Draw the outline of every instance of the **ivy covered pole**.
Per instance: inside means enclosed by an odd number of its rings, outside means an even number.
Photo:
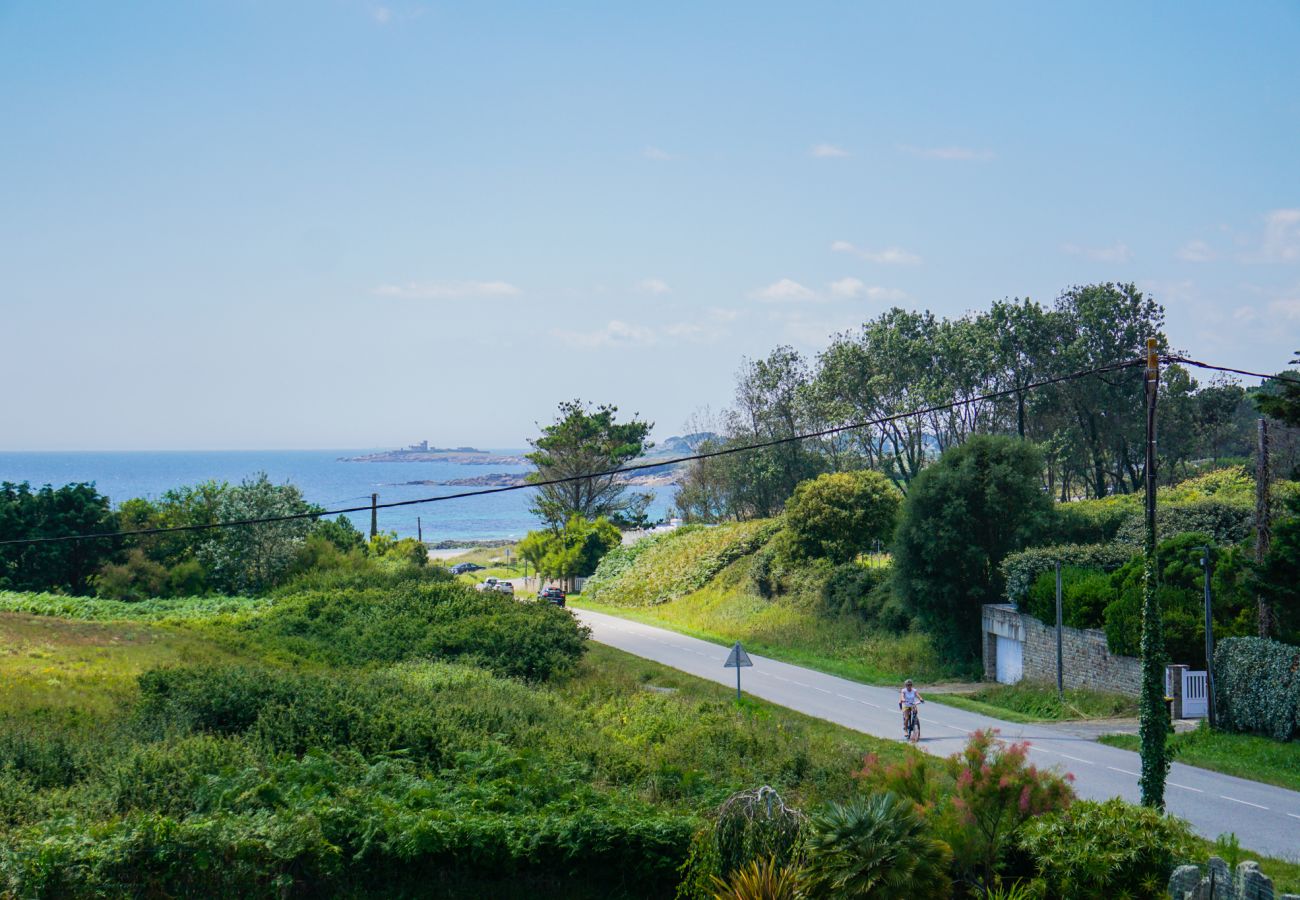
[[[1159,376],[1159,364],[1156,339],[1150,338],[1147,342],[1147,364],[1145,373],[1146,424],[1145,475],[1145,556],[1141,644],[1141,665],[1142,675],[1139,734],[1142,765],[1140,781],[1142,805],[1163,810],[1166,776],[1170,765],[1166,742],[1169,723],[1164,698],[1165,655],[1162,630],[1162,617],[1157,595],[1156,523],[1156,404]]]

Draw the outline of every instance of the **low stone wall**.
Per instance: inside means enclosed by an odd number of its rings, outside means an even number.
[[[1083,688],[1139,696],[1141,687],[1141,668],[1139,659],[1112,655],[1107,648],[1105,633],[1100,630],[1065,628],[1062,637],[1063,679],[1066,688]],[[986,680],[993,680],[996,672],[996,636],[1023,642],[1022,661],[1024,679],[1055,684],[1057,671],[1056,632],[1033,617],[1019,612],[1011,605],[984,605],[983,610],[983,660]]]

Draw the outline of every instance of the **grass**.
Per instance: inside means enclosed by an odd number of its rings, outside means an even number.
[[[1015,722],[1028,723],[1094,719],[1137,715],[1137,699],[1121,695],[1088,690],[1066,690],[1063,702],[1053,686],[1024,682],[1013,685],[993,685],[970,693],[930,693],[926,699],[947,705]]]
[[[1300,791],[1300,742],[1281,742],[1257,735],[1235,734],[1212,730],[1204,722],[1199,729],[1171,736],[1169,745],[1179,762],[1251,780]],[[1099,740],[1109,745],[1131,750],[1138,750],[1138,738],[1134,735],[1106,735]]]
[[[182,663],[223,662],[237,657],[229,650],[201,636],[181,628],[139,623],[82,621],[19,613],[0,612],[0,713],[21,714],[40,709],[80,710],[93,715],[106,714],[134,690],[137,675],[153,667]]]
[[[917,634],[894,635],[871,631],[862,621],[850,616],[830,618],[807,602],[790,597],[766,601],[750,589],[747,578],[748,559],[741,558],[701,589],[666,603],[643,607],[614,606],[592,602],[581,594],[569,597],[570,605],[640,621],[727,646],[740,639],[751,652],[869,684],[896,684],[908,676],[922,682],[944,680],[954,674],[940,659],[925,635]]]

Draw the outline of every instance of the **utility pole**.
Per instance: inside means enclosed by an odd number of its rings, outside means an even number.
[[[1143,805],[1160,810],[1164,808],[1165,783],[1170,762],[1166,745],[1169,722],[1164,700],[1164,653],[1161,611],[1157,594],[1158,569],[1156,555],[1156,407],[1159,379],[1159,359],[1156,339],[1148,338],[1147,344],[1145,379],[1146,436],[1145,457],[1145,554],[1141,648],[1141,670],[1142,674],[1139,733],[1142,765],[1140,781],[1141,801]]]
[[[1270,472],[1268,420],[1261,416],[1258,420],[1258,437],[1256,467],[1256,508],[1255,512],[1256,526],[1255,560],[1257,565],[1262,564],[1269,551],[1271,543]],[[1257,597],[1258,633],[1261,638],[1268,638],[1272,629],[1272,609],[1261,593]]]
[[[417,540],[421,543],[423,543],[422,530],[422,524],[421,517],[417,516]]]
[[[371,498],[371,514],[370,537],[372,540],[378,535],[377,522],[377,493],[372,493]]]
[[[1202,564],[1204,571],[1204,607],[1205,629],[1205,648],[1207,664],[1207,716],[1211,728],[1216,727],[1216,713],[1215,706],[1216,700],[1214,684],[1214,649],[1211,607],[1212,602],[1211,589],[1211,550],[1208,545],[1203,548]]]
[[[1062,563],[1058,560],[1055,565],[1056,633],[1058,698],[1063,702],[1064,698],[1063,691],[1063,613],[1062,590]]]

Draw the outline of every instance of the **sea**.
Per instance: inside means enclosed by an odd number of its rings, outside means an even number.
[[[357,462],[344,459],[381,451],[373,449],[274,451],[130,451],[0,452],[0,482],[29,482],[34,486],[91,482],[116,505],[129,498],[142,497],[156,499],[168,490],[209,480],[237,483],[264,471],[274,483],[293,483],[301,489],[306,500],[331,510],[369,504],[372,492],[378,494],[379,503],[441,497],[478,489],[473,487],[408,483],[419,481],[445,481],[497,473],[527,472],[527,465],[472,465],[444,462]],[[520,538],[540,523],[528,510],[535,491],[527,489],[378,510],[378,528],[404,537],[422,534],[426,543]],[[648,514],[653,521],[667,517],[676,489],[670,488],[635,488],[655,495]],[[346,515],[363,533],[370,527],[369,509]],[[488,449],[494,455],[517,456],[527,451],[516,449]]]

